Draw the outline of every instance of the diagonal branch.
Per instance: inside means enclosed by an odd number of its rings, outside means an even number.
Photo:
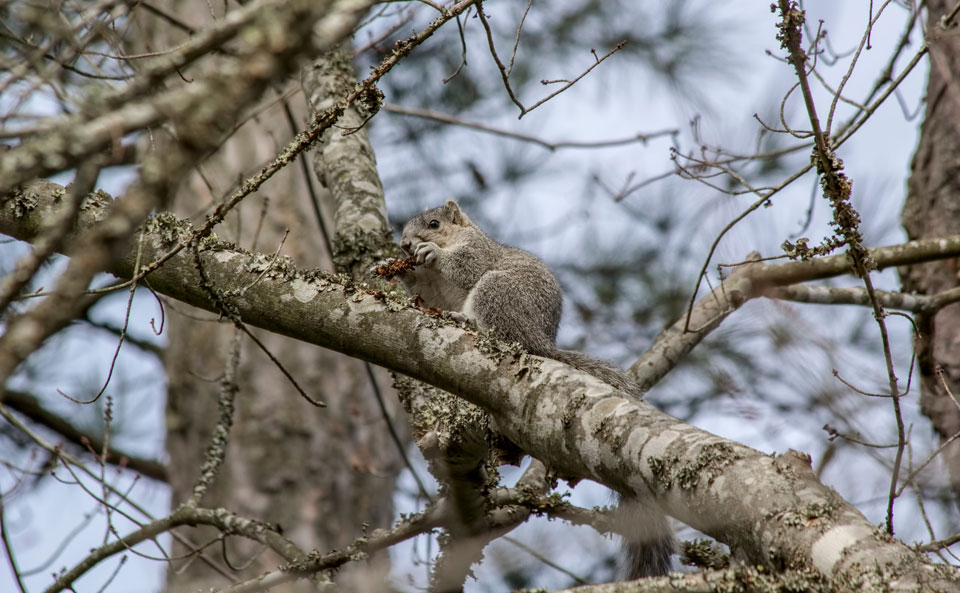
[[[827,245],[844,245],[855,275],[862,279],[873,309],[875,320],[879,328],[890,393],[897,429],[899,446],[896,453],[889,491],[886,525],[888,533],[893,534],[893,511],[900,468],[906,444],[906,431],[899,400],[901,394],[892,359],[892,353],[885,321],[885,313],[875,294],[871,273],[876,266],[869,257],[860,228],[860,215],[851,204],[852,184],[843,171],[842,163],[830,144],[830,139],[821,128],[807,76],[807,56],[801,45],[801,28],[806,14],[791,0],[778,0],[782,21],[778,23],[780,44],[788,50],[788,60],[794,67],[814,135],[815,147],[813,158],[816,162],[824,197],[830,201],[833,211],[834,237],[827,240]]]

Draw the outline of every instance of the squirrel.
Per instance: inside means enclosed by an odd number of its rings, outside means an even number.
[[[587,373],[632,396],[642,397],[643,392],[637,384],[612,365],[578,352],[557,349],[556,340],[562,309],[562,292],[558,282],[543,261],[528,252],[499,243],[484,233],[460,208],[456,202],[449,200],[444,206],[424,211],[407,222],[402,233],[401,248],[415,258],[417,265],[400,273],[400,281],[411,295],[419,295],[424,305],[446,311],[458,320],[474,322],[480,329],[490,331],[504,341],[518,342],[531,353],[562,362]],[[630,508],[634,523],[644,523],[630,530],[645,534],[627,544],[627,568],[630,578],[665,575],[670,567],[670,557],[675,547],[672,533],[664,515],[649,509],[639,509],[634,500],[623,500],[620,508]]]
[[[528,252],[501,244],[489,237],[461,210],[456,202],[449,200],[444,206],[428,210],[411,219],[404,227],[400,247],[415,257],[417,265],[399,276],[409,294],[419,295],[425,305],[449,312],[455,319],[474,322],[480,329],[490,331],[505,341],[518,342],[531,353],[568,364],[638,398],[644,395],[639,386],[610,364],[578,352],[561,350],[556,347],[556,338],[562,311],[562,292],[558,281],[542,261]]]

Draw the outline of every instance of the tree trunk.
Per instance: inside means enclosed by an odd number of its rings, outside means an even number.
[[[960,234],[960,131],[960,39],[955,35],[939,35],[938,19],[954,5],[953,0],[933,0],[927,3],[927,30],[932,40],[930,46],[930,70],[926,98],[926,114],[908,185],[908,194],[902,213],[902,223],[911,239]],[[949,395],[937,374],[937,367],[943,368],[943,380],[956,397],[960,392],[960,308],[954,305],[926,314],[916,315],[921,334],[916,343],[921,381],[921,406],[943,442],[960,431],[960,407]],[[958,260],[952,259],[900,268],[903,290],[932,295],[958,286]],[[948,468],[953,492],[960,496],[960,439],[947,446],[942,457]]]
[[[245,336],[237,376],[238,392],[233,427],[223,467],[200,504],[213,508],[224,507],[239,514],[282,526],[284,534],[306,550],[343,547],[362,532],[362,526],[385,527],[392,522],[394,481],[400,468],[397,450],[388,433],[363,362],[263,331],[254,333],[311,398],[327,404],[321,409],[305,401],[269,357]],[[167,301],[169,345],[165,357],[168,384],[167,441],[173,507],[189,499],[217,416],[217,392],[234,329],[233,324],[201,311]],[[279,173],[257,194],[249,197],[216,231],[219,237],[249,249],[274,253],[290,230],[281,250],[301,267],[331,269],[332,265],[302,168],[295,162]],[[194,218],[211,210],[238,182],[237,171],[253,172],[272,159],[295,132],[283,106],[290,103],[296,127],[302,126],[306,113],[302,96],[295,95],[259,113],[228,139],[221,151],[199,165],[201,173],[186,182],[172,209],[181,216]],[[168,575],[168,591],[189,591],[226,584],[221,572],[230,572],[217,545],[208,550],[209,562],[192,559],[172,562]],[[227,558],[231,567],[246,567],[234,576],[244,579],[276,567],[283,560],[241,537],[228,540]],[[340,582],[356,581],[344,590],[382,590],[387,567],[386,554],[337,577]],[[153,18],[143,18],[154,50],[184,42],[184,33]],[[211,18],[208,5],[180,2],[164,9],[198,28]],[[217,533],[210,528],[181,530],[194,544],[204,544]],[[394,397],[386,396],[392,419],[399,413]],[[276,100],[284,89],[264,95],[263,105]],[[175,542],[173,556],[179,558],[190,551]],[[381,375],[380,387],[389,387]]]

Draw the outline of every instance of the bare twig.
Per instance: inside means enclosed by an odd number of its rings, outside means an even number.
[[[764,296],[797,302],[823,304],[843,304],[871,306],[870,296],[864,287],[847,287],[813,286],[796,284],[772,289]],[[926,295],[910,293],[875,290],[874,295],[883,307],[915,312],[932,312],[952,303],[960,301],[960,288],[955,288],[933,295]]]
[[[630,137],[610,140],[586,141],[547,141],[537,137],[468,121],[449,115],[435,111],[406,107],[390,104],[385,104],[383,109],[388,112],[424,118],[460,126],[499,136],[507,137],[536,144],[552,151],[562,148],[599,148],[625,145],[639,142],[644,143],[652,139],[667,136],[675,136],[679,131],[675,129],[668,129],[647,133],[638,133]]]
[[[521,33],[526,19],[534,0],[529,0],[517,27],[517,29],[514,43],[506,73],[508,77],[512,73],[520,41]]]
[[[612,49],[602,56],[598,56],[595,50],[591,49],[595,62],[576,77],[570,80],[541,80],[541,84],[545,85],[560,82],[566,83],[559,89],[549,94],[527,108],[517,96],[509,81],[510,71],[503,63],[497,53],[493,37],[493,33],[483,9],[482,2],[478,2],[476,7],[478,16],[485,30],[490,52],[499,71],[506,91],[510,99],[520,109],[519,119],[548,101],[567,90],[592,71],[597,66],[622,48],[627,43],[623,40]],[[510,68],[512,69],[512,59]]]

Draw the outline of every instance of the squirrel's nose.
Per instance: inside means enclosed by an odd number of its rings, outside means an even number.
[[[402,239],[400,245],[401,249],[405,251],[406,253],[411,254],[412,252],[412,242],[408,239]]]

